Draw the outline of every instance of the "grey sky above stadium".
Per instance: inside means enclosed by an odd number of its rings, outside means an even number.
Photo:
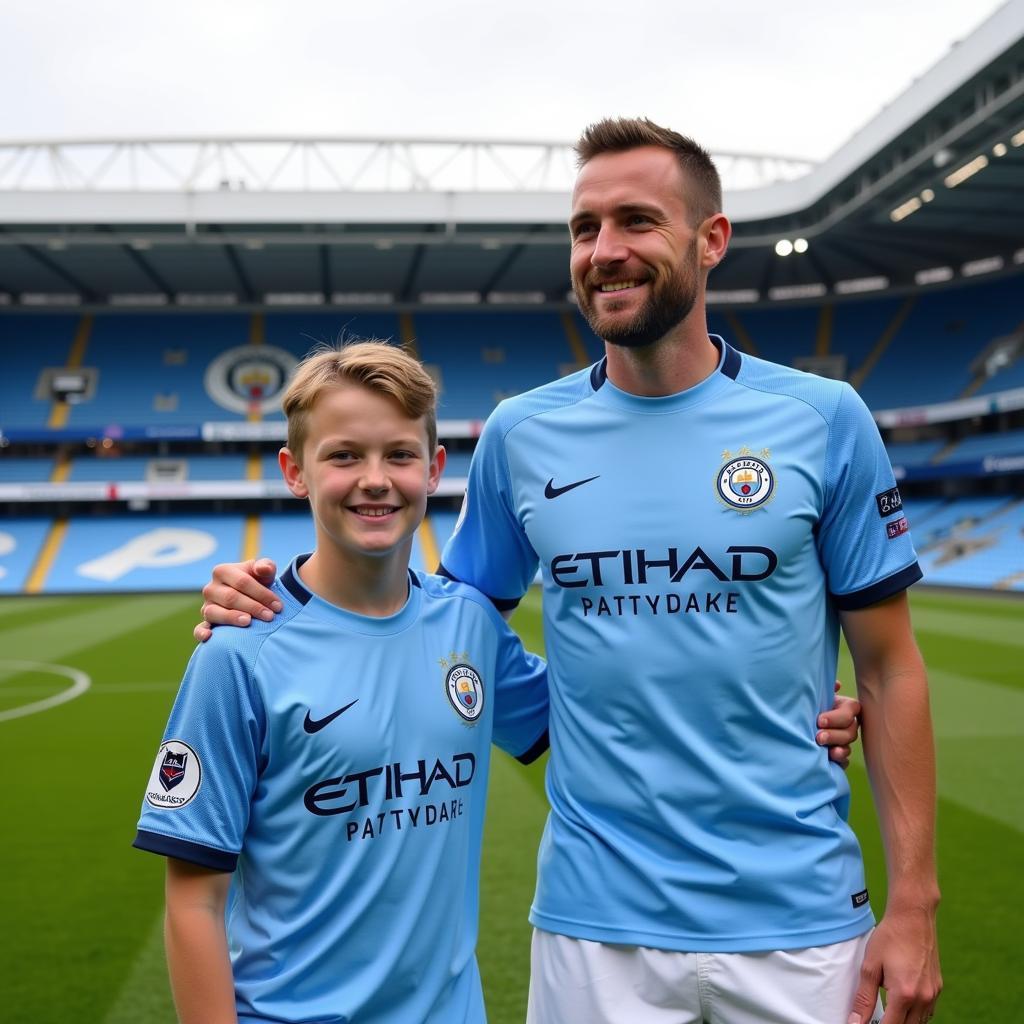
[[[720,150],[773,153],[819,159],[829,155],[1002,4],[996,0],[863,0],[854,7],[825,0],[723,0],[714,6],[679,0],[634,0],[626,5],[598,0],[521,0],[501,8],[463,0],[382,0],[358,4],[350,0],[180,0],[172,5],[148,5],[122,0],[44,0],[8,6],[0,39],[0,139],[189,135],[298,134],[573,140],[583,125],[606,114],[645,114]]]

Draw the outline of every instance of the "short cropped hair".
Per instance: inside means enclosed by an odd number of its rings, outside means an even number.
[[[437,392],[435,383],[419,361],[402,349],[385,341],[372,339],[314,351],[299,364],[281,402],[287,419],[287,445],[297,463],[301,466],[303,449],[307,437],[309,413],[325,391],[349,384],[358,385],[394,400],[410,419],[424,419],[428,438],[428,456],[432,457],[437,444],[436,410]]]
[[[658,125],[647,118],[607,118],[590,125],[582,133],[575,146],[578,167],[582,167],[597,155],[610,152],[623,152],[651,145],[667,149],[675,154],[687,184],[693,186],[692,193],[685,196],[696,224],[722,210],[722,188],[719,174],[710,154],[693,139]]]

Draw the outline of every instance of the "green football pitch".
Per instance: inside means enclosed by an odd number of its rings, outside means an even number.
[[[161,1024],[173,1021],[161,949],[162,861],[130,848],[141,795],[182,668],[191,649],[191,629],[199,603],[197,595],[75,597],[0,599],[0,809],[2,813],[0,933],[0,1019],[11,1024]],[[1024,604],[1010,600],[919,592],[913,593],[914,620],[930,671],[939,755],[939,861],[943,894],[940,924],[945,988],[936,1021],[1021,1021],[1018,971],[1024,828]],[[479,951],[491,1024],[519,1024],[524,1018],[529,936],[526,917],[532,893],[536,846],[546,813],[542,763],[526,769],[500,754],[494,760],[482,880],[482,914]],[[883,860],[860,755],[849,770],[854,790],[854,822],[867,858],[873,904],[884,906]],[[539,598],[530,594],[515,621],[528,646],[541,651]],[[840,676],[852,681],[849,661],[842,661]]]

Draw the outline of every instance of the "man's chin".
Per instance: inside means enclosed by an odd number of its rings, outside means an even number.
[[[655,326],[643,319],[638,323],[636,318],[627,322],[617,321],[609,317],[594,316],[587,318],[592,330],[602,341],[620,348],[636,349],[643,348],[656,344],[668,331],[670,327],[662,330],[660,325]]]

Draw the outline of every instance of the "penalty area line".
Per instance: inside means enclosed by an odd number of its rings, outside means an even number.
[[[71,680],[72,685],[68,688],[41,700],[9,709],[0,712],[0,722],[24,717],[54,708],[77,698],[87,692],[92,684],[91,677],[81,670],[68,666],[27,661],[2,660],[0,664],[0,670],[12,669],[17,673],[32,671],[61,676]]]

